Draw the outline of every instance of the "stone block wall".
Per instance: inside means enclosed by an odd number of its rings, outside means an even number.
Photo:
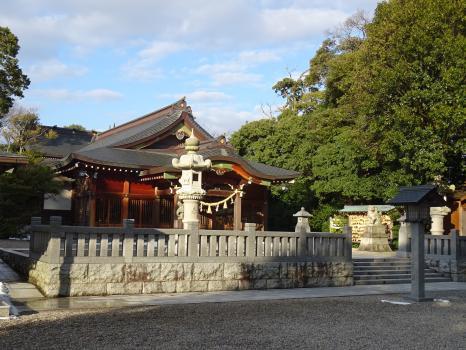
[[[427,267],[431,268],[436,271],[446,276],[450,276],[454,282],[466,282],[466,260],[453,260],[446,258],[431,257],[426,259],[426,263]]]
[[[27,261],[23,261],[23,265],[28,265],[29,273],[29,281],[35,284],[47,297],[66,296],[165,293],[218,291],[235,290],[307,287],[338,286],[353,285],[353,270],[351,262],[267,262],[253,263],[229,262],[225,259],[213,262],[158,262],[136,263],[91,263],[51,264],[40,261]],[[15,254],[11,251],[8,255]],[[9,258],[14,261],[14,256]]]

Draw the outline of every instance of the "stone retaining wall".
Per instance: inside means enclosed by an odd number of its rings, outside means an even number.
[[[40,261],[30,261],[23,258],[18,259],[17,253],[3,250],[2,256],[8,255],[5,260],[11,262],[19,259],[22,263],[12,264],[19,270],[29,269],[29,281],[35,284],[47,297],[93,295],[137,294],[214,291],[256,289],[334,286],[347,286],[353,284],[352,262],[279,262],[247,263],[233,262],[207,262],[179,263],[175,262],[137,263],[116,263],[52,264]]]
[[[437,272],[441,273],[446,276],[450,276],[454,282],[466,282],[466,260],[454,260],[443,258],[435,257],[431,257],[426,259],[426,265]]]

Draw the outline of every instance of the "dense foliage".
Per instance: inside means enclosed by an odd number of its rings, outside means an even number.
[[[42,165],[36,161],[31,160],[30,164],[24,167],[20,167],[13,172],[7,172],[0,174],[0,237],[6,237],[21,232],[21,228],[29,223],[31,216],[36,216],[40,214],[44,196],[45,193],[55,194],[59,192],[62,186],[60,182],[54,179],[55,175],[50,168]]]
[[[0,122],[12,106],[15,97],[23,97],[23,92],[29,85],[30,81],[18,66],[18,60],[16,57],[19,51],[18,39],[8,28],[0,26]]]
[[[15,152],[22,154],[31,145],[37,142],[40,136],[50,139],[56,138],[57,134],[54,130],[45,128],[40,125],[39,117],[36,112],[18,107],[13,107],[7,115],[0,129],[0,133],[6,141],[6,151],[11,152]]]
[[[392,0],[378,5],[371,22],[359,13],[347,21],[345,25],[324,41],[310,62],[309,69],[298,79],[286,78],[276,84],[273,89],[286,100],[279,117],[248,123],[232,135],[231,142],[243,156],[269,164],[301,171],[302,178],[286,192],[275,189],[272,194],[281,201],[280,206],[295,210],[303,204],[314,210],[313,229],[321,229],[328,225],[322,218],[344,204],[356,203],[383,202],[392,196],[399,186],[426,183],[442,177],[443,181],[460,185],[465,181],[466,125],[465,103],[466,99],[465,18],[466,2],[458,0]],[[307,200],[293,196],[305,193]]]

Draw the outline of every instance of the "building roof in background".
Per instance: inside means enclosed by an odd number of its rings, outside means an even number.
[[[368,208],[369,206],[373,206],[377,208],[378,211],[383,213],[391,210],[395,208],[395,207],[391,205],[375,204],[373,205],[345,205],[343,209],[339,210],[340,213],[359,213],[366,212],[367,214]]]
[[[40,136],[37,142],[29,148],[33,150],[41,153],[47,158],[62,158],[75,151],[89,144],[92,140],[94,136],[94,133],[90,131],[84,131],[73,129],[54,126],[42,126],[48,130],[53,130],[57,135],[57,137],[50,139],[44,136]]]

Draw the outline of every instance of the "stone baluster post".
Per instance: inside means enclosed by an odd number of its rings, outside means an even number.
[[[406,258],[409,257],[409,243],[408,230],[406,220],[406,215],[402,215],[398,220],[400,224],[400,226],[398,234],[398,247],[397,256],[402,258]]]
[[[123,229],[124,235],[123,250],[123,256],[125,260],[125,262],[132,262],[133,255],[134,239],[134,232],[133,232],[135,221],[134,219],[123,219]]]
[[[254,223],[245,223],[244,227],[244,231],[249,233],[248,234],[246,244],[246,254],[248,257],[253,258],[256,256],[256,224]]]
[[[50,223],[51,233],[46,252],[47,260],[50,263],[54,264],[58,264],[60,259],[60,247],[62,231],[61,227],[62,223],[62,216],[50,216]]]
[[[441,207],[431,207],[430,209],[431,223],[431,234],[434,235],[443,235],[444,233],[444,218],[447,214],[451,212],[451,209],[445,206]]]
[[[352,261],[352,227],[350,226],[344,226],[343,229],[343,233],[346,237],[345,241],[345,245],[344,249],[345,249],[344,255],[347,261]]]

